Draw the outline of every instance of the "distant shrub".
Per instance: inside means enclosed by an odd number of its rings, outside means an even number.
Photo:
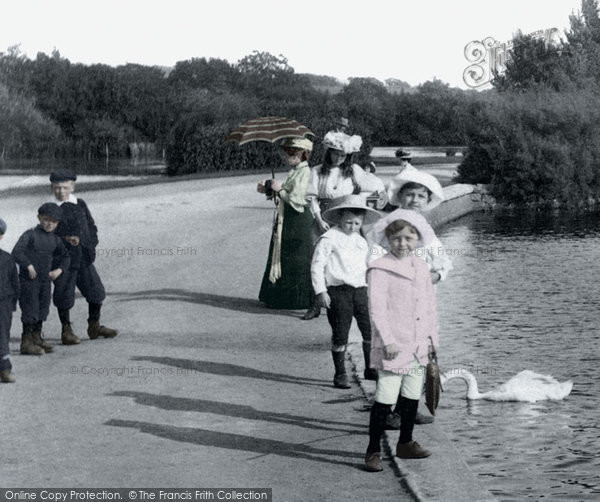
[[[600,198],[600,101],[600,97],[591,91],[580,91],[576,93],[559,93],[545,90],[516,94],[504,94],[490,101],[479,121],[477,129],[470,132],[467,152],[464,160],[458,169],[460,181],[474,183],[489,183],[491,194],[501,201],[520,203],[540,203],[557,201],[571,206],[589,197]]]

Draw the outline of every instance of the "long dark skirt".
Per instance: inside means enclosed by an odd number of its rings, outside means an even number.
[[[259,295],[259,300],[271,308],[282,309],[304,309],[309,307],[311,282],[310,273],[311,249],[311,231],[313,218],[308,206],[303,213],[295,211],[290,205],[280,202],[285,204],[284,209],[284,219],[282,233],[281,258],[281,277],[274,283],[270,283],[269,278],[273,246],[273,238],[270,245],[267,264],[265,270]]]

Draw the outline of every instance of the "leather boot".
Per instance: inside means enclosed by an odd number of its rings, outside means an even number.
[[[88,328],[87,332],[90,339],[96,339],[99,337],[109,338],[113,338],[117,336],[118,332],[115,330],[104,326],[99,324],[99,321],[88,320]]]
[[[33,336],[33,325],[24,323],[22,337],[20,346],[20,350],[21,354],[26,355],[43,355],[45,352],[43,348],[34,343]]]
[[[12,374],[10,369],[5,369],[0,371],[0,382],[5,383],[14,383],[16,379],[14,375]]]
[[[431,455],[431,452],[422,448],[416,441],[411,441],[407,443],[398,443],[396,449],[396,457],[404,459],[412,459],[425,458]]]
[[[42,348],[46,353],[50,353],[54,351],[53,346],[48,343],[43,339],[42,334],[42,327],[41,323],[37,323],[34,327],[32,334],[32,338],[34,343]]]
[[[363,342],[362,346],[364,358],[365,366],[364,374],[363,375],[365,380],[369,380],[376,381],[378,377],[378,374],[376,369],[370,367],[370,360],[371,342]]]
[[[321,307],[320,306],[312,305],[305,313],[301,318],[303,320],[311,320],[320,316],[321,311]]]
[[[63,345],[73,345],[78,344],[81,342],[80,338],[73,333],[70,323],[63,323],[62,325],[61,340]]]
[[[347,389],[351,388],[348,377],[346,373],[345,364],[345,351],[332,351],[332,355],[335,368],[335,373],[333,383],[336,388]]]

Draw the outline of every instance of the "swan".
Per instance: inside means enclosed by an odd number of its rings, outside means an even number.
[[[450,379],[461,378],[467,383],[467,399],[472,400],[484,399],[494,401],[517,401],[534,402],[544,400],[562,400],[571,393],[573,381],[560,382],[551,376],[539,374],[529,370],[523,370],[496,389],[483,393],[479,392],[475,376],[467,370],[461,369],[456,369],[447,374],[441,374],[441,382],[443,386]]]

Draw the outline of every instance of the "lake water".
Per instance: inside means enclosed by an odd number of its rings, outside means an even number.
[[[574,380],[572,395],[562,401],[530,403],[516,402],[467,401],[465,382],[457,379],[447,383],[440,402],[438,421],[457,444],[466,461],[488,489],[500,500],[600,500],[600,439],[597,386],[600,381],[600,213],[589,213],[579,217],[555,212],[550,214],[530,213],[474,213],[445,227],[437,234],[453,256],[454,269],[437,291],[440,322],[440,344],[439,361],[441,368],[465,367],[476,376],[481,392],[494,389],[524,368],[553,376],[559,380]]]

